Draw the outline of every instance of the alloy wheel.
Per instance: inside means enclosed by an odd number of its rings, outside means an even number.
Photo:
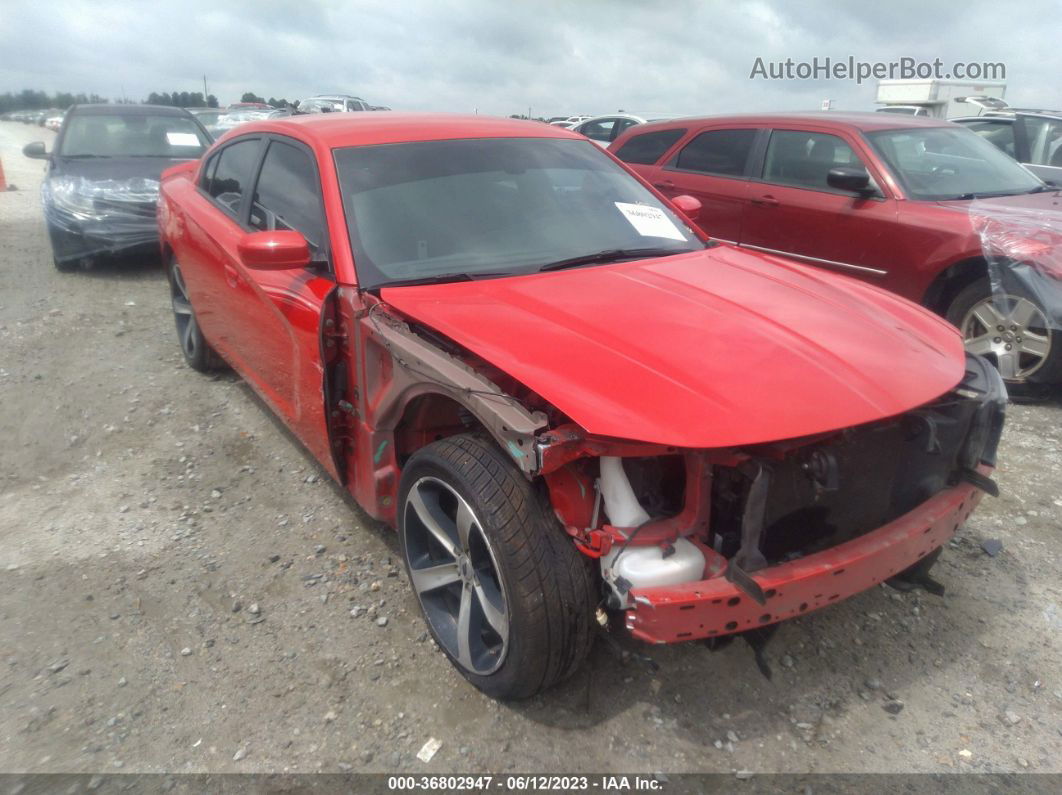
[[[497,670],[504,661],[508,647],[510,624],[506,592],[494,552],[480,521],[471,507],[449,484],[437,478],[425,476],[416,481],[410,489],[404,506],[403,527],[406,557],[412,585],[437,640],[460,666],[474,674],[487,675]]]
[[[1024,380],[1039,370],[1048,360],[1052,345],[1051,333],[1045,314],[1035,303],[1024,297],[1007,294],[989,296],[975,304],[965,315],[960,326],[967,351],[994,359],[1003,378],[1012,381]]]
[[[196,355],[197,349],[196,320],[193,312],[186,285],[178,265],[174,263],[172,267],[171,292],[171,303],[174,314],[180,345],[186,356],[191,360]]]

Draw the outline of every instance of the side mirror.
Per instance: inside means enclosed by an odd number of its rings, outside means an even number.
[[[866,196],[875,193],[875,189],[870,184],[870,176],[864,169],[848,167],[836,167],[829,170],[827,176],[827,184],[833,188]]]
[[[35,159],[49,159],[50,155],[46,151],[44,142],[37,141],[28,144],[23,147],[23,154],[27,157]]]
[[[248,268],[258,270],[284,270],[304,268],[310,264],[311,257],[307,241],[299,232],[291,230],[274,230],[248,233],[239,240],[237,247],[241,262]]]
[[[692,196],[684,194],[670,198],[671,203],[689,220],[696,223],[702,206],[701,201]]]

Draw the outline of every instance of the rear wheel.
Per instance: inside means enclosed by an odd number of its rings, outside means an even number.
[[[589,563],[574,547],[557,524],[543,498],[490,439],[472,435],[459,435],[435,442],[414,454],[405,466],[400,486],[399,532],[407,573],[433,637],[461,674],[489,696],[504,699],[528,698],[566,677],[580,666],[592,645],[595,583]]]
[[[1052,381],[1062,378],[1062,335],[1051,327],[1045,312],[1032,296],[1020,293],[993,293],[988,278],[983,278],[969,285],[958,294],[948,310],[947,318],[961,330],[967,351],[985,356],[996,365],[1005,381],[1012,384]]]
[[[170,263],[167,270],[171,296],[171,301],[179,343],[185,359],[189,366],[200,372],[209,372],[220,368],[223,364],[222,360],[205,339],[197,322],[184,278],[178,263],[174,258]]]

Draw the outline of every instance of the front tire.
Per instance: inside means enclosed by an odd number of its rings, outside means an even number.
[[[1062,380],[1062,334],[1052,327],[1044,310],[1033,297],[1013,289],[1001,294],[994,294],[988,278],[982,278],[964,288],[953,300],[947,312],[947,319],[961,331],[967,351],[984,356],[994,363],[1007,384],[1052,383]]]
[[[167,269],[168,282],[170,287],[171,301],[179,343],[186,362],[194,370],[206,373],[223,367],[223,361],[205,339],[197,321],[184,278],[176,259],[171,259]]]
[[[527,699],[565,678],[581,665],[592,646],[596,585],[589,562],[566,537],[540,494],[491,439],[469,434],[442,439],[414,453],[403,470],[399,495],[399,535],[407,573],[434,639],[460,673],[484,693],[498,699]]]
[[[56,270],[61,273],[70,273],[79,269],[80,265],[79,260],[61,260],[58,258],[53,256],[53,264]]]

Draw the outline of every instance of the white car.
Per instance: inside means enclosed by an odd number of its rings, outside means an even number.
[[[316,95],[301,101],[298,106],[298,113],[344,112],[367,111],[375,108],[362,99],[351,95],[336,94],[338,95]]]
[[[605,148],[625,130],[631,126],[651,122],[666,121],[676,117],[656,114],[649,116],[642,116],[624,113],[617,113],[609,115],[589,118],[571,127],[573,131],[583,134],[601,147]]]
[[[551,126],[559,126],[571,129],[576,125],[593,117],[586,115],[576,115],[561,119],[555,120],[549,122]]]
[[[256,121],[270,117],[274,110],[256,109],[239,109],[229,111],[218,118],[214,126],[213,134],[218,137],[232,129],[250,121]]]

